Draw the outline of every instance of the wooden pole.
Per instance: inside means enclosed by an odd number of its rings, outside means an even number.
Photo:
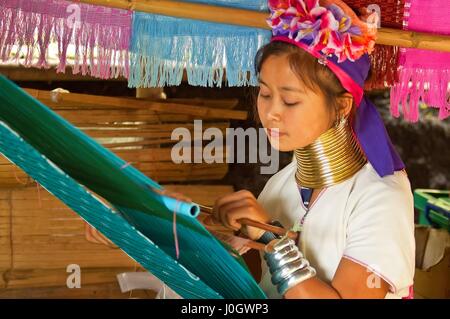
[[[118,107],[124,109],[136,110],[136,109],[157,111],[161,112],[199,116],[203,118],[227,119],[246,120],[248,115],[246,111],[232,110],[205,107],[186,104],[150,101],[140,99],[102,96],[73,93],[61,93],[32,89],[23,89],[29,94],[35,98],[45,103],[51,103],[52,106],[57,103],[63,105],[67,102],[70,106],[78,104],[88,106],[94,106],[97,108],[103,107],[106,109],[114,107]]]
[[[269,231],[282,236],[286,236],[292,239],[296,239],[298,235],[298,233],[279,227],[251,220],[247,218],[243,218],[238,220],[242,225],[252,226],[263,230]],[[198,204],[202,212],[209,215],[212,215],[213,209],[212,207],[204,205]]]
[[[79,0],[73,2],[81,2],[95,5],[111,7],[156,14],[164,15],[181,18],[187,18],[212,22],[252,27],[266,29],[270,29],[266,23],[267,13],[248,10],[201,4],[166,0]],[[381,44],[385,45],[450,52],[450,36],[442,35],[436,35],[427,33],[401,30],[389,28],[379,28],[378,33],[377,44]]]

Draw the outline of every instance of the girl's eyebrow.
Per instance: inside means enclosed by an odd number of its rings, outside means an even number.
[[[258,82],[261,84],[265,84],[263,85],[268,86],[267,83],[266,83],[260,78],[258,78]]]
[[[284,87],[279,88],[284,91],[290,91],[299,93],[304,94],[305,94],[305,91],[301,89],[293,87],[286,86]]]
[[[301,89],[294,87],[286,86],[284,86],[280,88],[280,90],[285,91],[291,92],[295,92],[303,94],[305,94],[305,91]],[[260,84],[264,84],[265,86],[270,87],[260,78],[258,79]]]

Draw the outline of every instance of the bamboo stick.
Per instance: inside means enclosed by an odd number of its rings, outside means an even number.
[[[31,68],[23,66],[7,65],[0,65],[0,73],[5,76],[9,79],[13,81],[39,81],[46,82],[59,81],[63,82],[74,81],[79,81],[83,82],[87,81],[94,82],[104,81],[113,82],[122,82],[126,86],[127,78],[120,76],[117,78],[113,78],[107,79],[93,77],[89,75],[75,74],[72,73],[72,68],[69,66],[66,67],[64,72],[57,73],[54,68],[46,69],[41,69],[37,72],[35,68]]]
[[[224,194],[231,193],[235,190],[232,185],[208,185],[204,184],[192,185],[181,185],[167,184],[163,184],[164,189],[168,191],[180,193],[190,198],[195,202],[201,201],[203,203],[207,205],[213,205],[216,199]]]
[[[269,231],[282,236],[287,235],[288,237],[292,239],[296,239],[298,235],[297,233],[278,227],[271,225],[251,220],[247,218],[243,218],[238,220],[242,225],[245,225],[255,227],[264,230]],[[199,203],[200,210],[206,214],[212,214],[212,207],[204,206],[206,205],[200,205]]]
[[[124,109],[120,107],[115,107],[99,106],[92,104],[86,104],[82,101],[74,102],[59,101],[55,102],[48,99],[41,99],[42,103],[43,101],[49,107],[56,110],[73,110],[71,109],[80,110],[111,110],[113,109],[131,111],[138,111],[144,109],[134,108],[130,109],[128,108]],[[222,100],[218,100],[217,102],[213,100],[193,99],[167,99],[165,100],[146,100],[146,101],[162,103],[179,104],[218,109],[216,108],[230,109],[234,108],[234,105],[231,105],[231,101],[229,102],[222,102]],[[165,114],[177,114],[177,113],[166,110]],[[158,111],[151,111],[152,113],[157,114],[162,114]]]
[[[162,144],[173,144],[177,141],[167,138],[156,138],[154,139],[145,139],[140,141],[126,142],[121,142],[101,143],[102,145],[103,146],[110,149],[114,149],[126,147],[136,147],[140,149],[144,146],[156,146]]]
[[[177,164],[165,159],[168,156],[164,155],[163,159],[159,160],[151,157],[147,160],[143,160],[135,159],[128,155],[127,158],[132,165],[144,173],[149,175],[153,178],[158,179],[164,177],[171,177],[171,180],[176,180],[177,176],[183,179],[188,178],[191,176],[198,179],[203,177],[209,180],[214,178],[208,174],[221,176],[227,172],[228,167],[228,163],[183,163]],[[4,165],[0,165],[0,185],[8,181],[14,184],[33,184],[35,181],[19,168],[12,164],[6,164]]]
[[[216,119],[212,113],[210,117],[199,117],[194,115],[174,114],[162,112],[156,112],[148,110],[111,109],[105,110],[83,109],[60,109],[56,108],[56,112],[74,125],[85,127],[92,124],[99,126],[105,126],[120,127],[121,125],[125,127],[136,127],[153,123],[172,123],[176,122],[181,123],[192,122],[196,119],[200,119],[209,121],[215,119]],[[140,123],[135,123],[131,124],[131,122],[142,122]],[[122,124],[125,122],[130,124]]]
[[[125,109],[140,109],[174,113],[192,115],[203,117],[211,117],[219,119],[230,119],[243,120],[247,119],[247,113],[248,112],[214,108],[210,108],[185,104],[161,102],[150,101],[131,98],[124,98],[71,93],[56,93],[49,91],[45,91],[33,89],[23,89],[30,95],[43,102],[80,104],[97,108],[102,107],[106,108],[117,107]]]
[[[81,288],[77,289],[68,289],[64,280],[63,283],[59,282],[57,286],[49,287],[15,288],[0,289],[0,298],[17,299],[33,299],[37,298],[50,299],[48,298],[61,299],[129,299],[131,295],[130,293],[122,293],[117,282],[113,283],[96,284],[88,285],[81,285]],[[155,299],[156,292],[149,290],[137,290],[132,293],[132,298],[147,299]],[[134,267],[130,267],[127,271],[134,271]],[[65,273],[65,268],[61,268],[61,272]],[[69,274],[66,273],[66,279]],[[2,276],[0,272],[0,279]]]
[[[147,137],[171,137],[172,131],[178,128],[182,127],[190,131],[191,136],[193,136],[195,128],[194,124],[188,123],[182,124],[178,124],[166,123],[164,124],[158,124],[146,125],[146,129],[142,129],[139,127],[122,128],[92,129],[84,129],[83,131],[87,134],[93,137],[124,137],[128,136]],[[202,128],[204,130],[211,128],[216,128],[220,130],[225,137],[226,129],[230,127],[228,122],[209,122],[207,123],[203,123]],[[201,135],[200,131],[198,134]]]
[[[8,284],[8,288],[23,288],[40,287],[38,288],[57,286],[65,283],[67,278],[67,273],[63,267],[59,269],[14,269],[6,271],[3,275]],[[117,283],[117,274],[124,272],[134,271],[134,266],[130,265],[129,267],[113,267],[91,268],[83,267],[83,285],[101,284],[110,283]],[[140,271],[143,267],[138,267]]]
[[[224,163],[204,164],[206,163],[192,164],[185,163],[177,164],[170,162],[149,162],[145,163],[137,163],[132,165],[140,170],[145,175],[149,176],[154,180],[158,182],[178,182],[201,181],[220,180],[228,173],[228,164]],[[35,185],[35,181],[22,171],[12,165],[11,164],[9,172],[5,167],[0,172],[0,188],[13,187],[21,187]]]
[[[157,14],[181,18],[186,18],[226,24],[238,25],[266,29],[270,29],[266,23],[267,13],[248,10],[209,5],[166,0],[154,0],[150,1],[140,0],[79,0],[82,2],[97,5],[124,9]],[[376,43],[385,45],[450,52],[450,36],[440,35],[436,35],[428,33],[401,30],[389,28],[380,28],[378,31],[378,37]]]
[[[0,188],[0,225],[3,225],[0,228],[0,269],[9,268],[12,263],[11,231],[12,204],[11,197],[11,190],[9,189],[4,190]],[[6,286],[3,276],[2,277],[0,273],[0,290]]]
[[[57,110],[57,113],[73,124],[80,127],[82,125],[87,126],[93,124],[97,124],[105,126],[109,125],[113,126],[117,125],[113,123],[134,122],[155,123],[165,122],[169,123],[174,122],[192,122],[197,117],[185,115],[156,114],[152,111],[142,110],[123,110],[115,109],[113,110],[106,110],[102,111],[94,110]],[[137,126],[141,124],[133,124]]]
[[[205,211],[201,211],[201,213],[198,217],[198,219],[205,227],[209,232],[219,240],[224,242],[230,244],[229,240],[232,240],[233,237],[240,237],[234,235],[234,231],[230,229],[219,223],[213,222],[213,220],[207,218],[211,215]],[[247,238],[241,238],[244,239],[243,245],[251,249],[255,249],[257,250],[264,251],[265,245],[261,243],[251,240]],[[205,208],[207,206],[200,206]],[[238,247],[233,247],[236,248]]]
[[[173,150],[169,147],[164,147],[162,148],[148,148],[141,150],[135,150],[137,149],[129,150],[122,150],[114,151],[115,154],[124,160],[128,162],[150,163],[155,162],[172,162],[171,151]],[[218,146],[217,151],[225,156],[227,150],[225,147],[219,148]],[[193,151],[197,150],[201,151],[200,147],[192,148]],[[0,172],[2,166],[0,164]]]
[[[215,99],[193,98],[169,98],[164,101],[166,101],[171,103],[190,104],[215,108],[230,109],[236,108],[239,102],[239,99]]]
[[[251,249],[253,249],[261,251],[265,251],[265,245],[261,243],[257,243],[259,242],[249,240],[245,245],[246,246]]]
[[[103,146],[107,148],[112,149],[127,147],[136,147],[141,148],[144,146],[152,146],[159,145],[163,143],[172,143],[174,142],[168,139],[156,139],[154,140],[146,140],[134,142],[129,142],[109,143],[102,143]]]

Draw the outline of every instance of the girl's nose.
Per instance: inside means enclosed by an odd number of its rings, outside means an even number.
[[[271,120],[276,121],[280,121],[282,117],[282,111],[280,107],[275,103],[271,105],[268,111],[268,119]]]

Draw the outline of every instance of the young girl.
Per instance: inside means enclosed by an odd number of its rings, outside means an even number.
[[[272,13],[269,20],[274,36],[271,42],[260,50],[256,58],[256,67],[261,82],[257,102],[258,115],[273,147],[281,151],[294,151],[295,160],[270,179],[257,199],[248,191],[241,191],[218,198],[214,206],[214,216],[229,228],[243,230],[251,239],[266,243],[266,252],[262,257],[263,276],[260,285],[270,298],[411,298],[414,270],[415,249],[412,193],[404,165],[392,146],[381,119],[372,103],[363,96],[363,87],[370,68],[368,56],[374,45],[375,29],[369,28],[340,0],[291,0],[269,0],[269,7]],[[259,222],[280,224],[285,228],[300,231],[299,241],[294,241],[239,224],[240,218],[248,218]]]
[[[393,148],[382,122],[373,104],[363,96],[363,86],[370,67],[368,56],[373,47],[375,30],[367,27],[342,1],[273,0],[268,2],[272,13],[269,21],[273,29],[272,41],[260,50],[256,58],[256,65],[260,81],[260,88],[257,101],[258,115],[273,147],[281,151],[294,151],[295,160],[270,179],[257,200],[249,191],[241,191],[219,198],[214,207],[215,216],[230,228],[243,230],[250,238],[267,244],[262,264],[263,272],[261,286],[270,298],[400,298],[411,297],[414,271],[415,249],[413,211],[413,199],[408,178],[402,162]],[[286,229],[300,230],[300,239],[296,242],[238,224],[240,217],[266,223],[278,222]]]

